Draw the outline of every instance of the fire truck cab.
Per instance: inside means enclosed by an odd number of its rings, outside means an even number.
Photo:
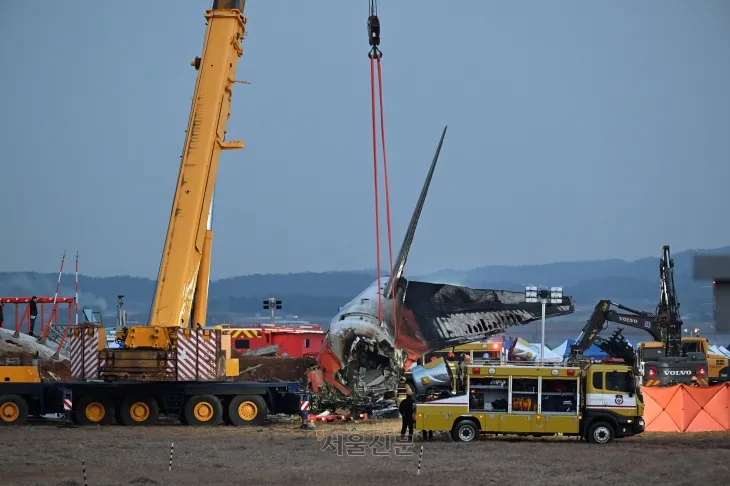
[[[449,431],[456,442],[467,442],[475,440],[482,434],[528,435],[535,436],[554,435],[575,436],[594,443],[605,444],[614,439],[640,434],[644,429],[642,397],[632,368],[623,364],[611,363],[599,363],[574,366],[532,363],[476,362],[468,366],[466,392],[459,395],[416,404],[416,430]]]

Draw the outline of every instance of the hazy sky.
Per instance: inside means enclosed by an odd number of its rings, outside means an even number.
[[[671,244],[673,251],[730,245],[727,211],[730,207],[730,3],[723,0],[568,1],[380,0],[386,129],[395,247],[397,252],[443,125],[450,127],[405,273],[409,275],[438,269],[615,257],[630,259],[659,254],[662,244]],[[57,271],[62,250],[81,251],[81,272],[92,275],[126,274],[156,277],[171,206],[196,73],[188,63],[201,52],[209,0],[100,1],[76,0],[64,2],[0,1],[0,44],[3,48],[0,88],[0,144],[3,148],[0,199],[4,219],[0,270]],[[223,154],[216,195],[213,278],[252,273],[374,268],[375,251],[366,0],[248,0],[248,33],[237,77],[252,84],[235,86],[227,138],[245,140],[246,148]]]

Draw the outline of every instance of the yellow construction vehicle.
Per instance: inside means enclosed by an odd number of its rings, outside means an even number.
[[[227,331],[219,327],[205,330],[212,241],[212,204],[220,155],[223,150],[243,148],[243,141],[225,141],[226,127],[238,59],[243,53],[242,46],[247,20],[243,13],[245,0],[214,0],[205,15],[207,26],[201,57],[197,57],[190,63],[198,72],[167,234],[163,251],[149,325],[124,327],[117,331],[116,342],[120,348],[107,348],[105,329],[94,323],[86,323],[73,330],[70,339],[70,358],[73,383],[44,383],[26,368],[0,369],[5,378],[0,384],[0,424],[21,424],[30,409],[50,413],[64,411],[63,403],[72,397],[75,422],[82,424],[108,424],[113,420],[126,425],[154,424],[161,413],[193,425],[215,425],[222,420],[233,425],[261,424],[268,413],[299,413],[299,383],[234,382],[231,378],[239,375],[239,361],[230,357],[231,340],[222,338]]]
[[[681,352],[684,356],[699,353],[705,357],[699,364],[703,367],[698,367],[699,373],[689,374],[689,378],[697,378],[691,383],[699,385],[713,385],[730,381],[730,360],[725,356],[711,352],[709,343],[706,338],[697,336],[681,338]],[[672,381],[666,384],[661,379],[660,373],[656,368],[645,364],[656,361],[664,355],[665,349],[664,343],[657,341],[639,343],[637,347],[637,362],[640,368],[647,370],[643,383],[647,386],[654,384],[660,386],[672,385],[677,382],[676,378]],[[706,364],[707,368],[705,377],[704,365]]]
[[[448,431],[455,441],[467,442],[475,440],[482,434],[527,435],[537,436],[552,435],[576,436],[594,443],[604,444],[616,438],[631,436],[643,432],[644,428],[642,397],[632,367],[612,362],[588,364],[582,366],[554,365],[546,366],[533,363],[507,364],[503,362],[477,360],[468,366],[465,390],[457,395],[415,404],[416,429],[427,431]]]
[[[639,343],[635,352],[625,341],[621,335],[621,329],[617,330],[609,340],[601,339],[600,346],[612,356],[623,358],[628,365],[631,360],[636,367],[641,386],[671,386],[678,384],[705,386],[730,381],[729,360],[725,357],[711,352],[708,340],[697,335],[693,337],[682,337],[682,325],[674,281],[674,261],[671,257],[669,246],[664,245],[660,264],[660,302],[655,313],[636,310],[608,300],[599,301],[576,342],[571,347],[569,361],[575,360],[599,339],[599,335],[606,327],[608,321],[649,333],[654,341]],[[616,307],[625,313],[617,312],[611,308]]]
[[[696,352],[703,353],[707,358],[708,369],[707,372],[709,383],[711,385],[730,381],[730,360],[726,357],[720,354],[713,353],[710,349],[709,341],[706,338],[697,335],[690,337],[681,337],[681,344],[683,354]]]

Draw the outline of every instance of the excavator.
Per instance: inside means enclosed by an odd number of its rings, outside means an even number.
[[[594,342],[606,353],[635,367],[643,386],[668,386],[676,384],[706,385],[729,380],[727,358],[709,355],[709,346],[706,339],[697,337],[682,337],[682,324],[674,281],[674,261],[671,257],[670,247],[664,245],[660,262],[660,300],[656,313],[640,311],[606,300],[599,301],[578,338],[571,348],[568,359],[572,362],[582,361],[583,354]],[[617,329],[609,339],[599,339],[600,332],[606,329],[608,321],[648,332],[654,341],[640,343],[636,353],[621,335],[622,329]],[[612,309],[612,306],[629,313],[620,313]]]

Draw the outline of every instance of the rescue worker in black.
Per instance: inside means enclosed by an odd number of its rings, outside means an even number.
[[[29,335],[34,337],[34,329],[38,313],[37,304],[37,297],[33,295],[29,303],[30,311],[30,326]]]
[[[0,328],[4,327],[4,305],[0,300]]]
[[[399,406],[399,411],[402,417],[401,439],[405,437],[406,428],[407,430],[408,428],[409,438],[412,438],[414,427],[414,422],[413,418],[414,408],[413,392],[409,386],[406,386],[406,398],[402,400]]]

